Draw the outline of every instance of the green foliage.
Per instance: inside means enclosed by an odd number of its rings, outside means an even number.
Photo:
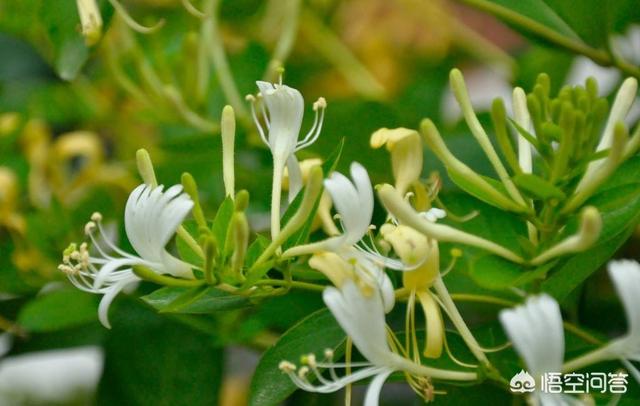
[[[226,292],[214,287],[201,286],[193,288],[173,287],[166,287],[159,289],[148,295],[142,297],[143,300],[161,313],[182,313],[203,314],[218,311],[223,311],[250,306],[251,302],[248,298]]]
[[[223,371],[223,349],[213,347],[209,337],[131,302],[123,300],[120,304],[122,311],[118,312],[113,319],[113,332],[109,336],[105,344],[105,367],[98,393],[97,403],[101,405],[124,404],[184,405],[205,404],[216,404],[218,397]]]
[[[42,295],[37,297],[22,308],[18,317],[18,321],[19,325],[28,331],[36,333],[56,331],[79,326],[91,322],[97,321],[97,307],[98,298],[94,295],[80,291],[76,289],[63,289]]]
[[[331,314],[327,309],[322,309],[309,315],[282,335],[276,344],[263,354],[252,379],[249,402],[253,406],[266,406],[277,405],[294,392],[297,388],[286,374],[282,373],[278,367],[281,361],[286,360],[297,364],[301,356],[314,352],[321,352],[328,348],[336,352],[336,357],[341,357],[340,345],[346,336]],[[321,358],[322,353],[316,355]]]

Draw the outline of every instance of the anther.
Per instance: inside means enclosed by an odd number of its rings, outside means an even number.
[[[324,355],[327,359],[331,360],[332,359],[334,355],[334,351],[331,349],[328,348],[324,350]]]
[[[316,368],[317,366],[317,364],[315,354],[311,353],[312,354],[308,354],[306,358],[306,364],[311,368]]]
[[[91,220],[96,223],[98,223],[102,221],[102,217],[101,213],[97,212],[94,212],[91,216]]]
[[[90,221],[85,225],[84,230],[85,234],[88,235],[92,234],[92,233],[96,227],[96,226],[95,222],[91,221]]]
[[[279,368],[282,372],[289,373],[294,372],[296,369],[296,365],[288,361],[281,361],[279,364]]]
[[[320,97],[317,101],[313,103],[313,110],[316,111],[319,109],[324,109],[327,107],[327,103],[325,99],[326,98]]]
[[[302,366],[298,371],[298,377],[301,379],[306,379],[306,375],[309,373],[309,368],[305,366]]]

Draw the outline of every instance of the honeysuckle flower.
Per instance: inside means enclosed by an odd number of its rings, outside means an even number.
[[[363,267],[378,276],[379,284],[386,293],[384,297],[393,298],[393,285],[384,272],[383,267],[399,270],[411,269],[399,260],[383,256],[376,249],[374,244],[360,243],[369,232],[374,205],[373,191],[368,174],[364,167],[355,161],[351,166],[352,181],[340,173],[334,172],[329,179],[324,180],[325,187],[331,196],[342,226],[342,233],[318,242],[293,247],[283,253],[283,257],[289,257],[326,252],[334,252],[345,260],[353,263],[358,267]],[[388,299],[385,304],[388,310],[393,303]]]
[[[539,391],[542,377],[546,373],[561,373],[564,354],[564,336],[563,323],[559,305],[555,300],[546,294],[529,297],[524,304],[511,309],[501,310],[499,317],[501,322],[516,351],[524,361],[527,367],[527,372],[537,381],[536,390],[531,394],[534,405],[549,406],[556,406],[576,404],[576,400],[562,394]]]
[[[411,378],[415,390],[424,391],[425,387],[416,387],[420,384],[429,385],[428,380],[419,378],[429,377],[438,379],[469,380],[475,379],[476,373],[440,370],[424,366],[413,362],[392,351],[387,338],[387,330],[384,315],[384,305],[379,288],[375,285],[364,285],[346,277],[337,288],[331,287],[326,288],[323,293],[323,300],[342,328],[352,340],[354,345],[365,358],[367,362],[349,363],[333,362],[333,351],[325,350],[325,360],[318,362],[315,355],[311,354],[303,358],[304,365],[299,368],[288,361],[283,361],[279,368],[288,375],[296,385],[306,391],[324,393],[334,392],[353,382],[369,378],[373,378],[367,391],[364,404],[368,406],[377,405],[381,388],[390,374],[396,371],[406,372]],[[336,369],[360,368],[339,378]],[[329,369],[330,379],[323,375],[321,369]],[[319,381],[314,385],[308,378],[310,374]]]
[[[162,186],[152,187],[143,183],[133,190],[128,199],[125,209],[125,230],[128,238],[137,255],[130,254],[117,247],[111,240],[102,226],[102,214],[94,213],[85,227],[85,232],[91,241],[96,254],[91,253],[87,244],[83,242],[78,248],[74,243],[64,252],[63,262],[58,268],[67,274],[70,281],[78,288],[84,291],[104,295],[99,305],[99,319],[105,327],[110,328],[108,317],[108,309],[115,296],[122,290],[138,282],[140,278],[133,271],[133,266],[143,266],[159,274],[167,274],[180,278],[193,279],[193,266],[171,255],[165,247],[192,208],[193,203],[186,193],[182,193],[182,185],[175,185],[164,191]]]
[[[623,336],[614,340],[607,345],[605,352],[610,359],[620,359],[625,366],[633,375],[636,380],[640,383],[640,372],[630,361],[640,361],[640,264],[632,260],[617,260],[609,262],[608,267],[609,275],[622,302],[625,310],[628,326],[628,332]]]
[[[373,245],[358,245],[369,232],[374,208],[374,199],[372,186],[366,169],[357,162],[353,162],[350,168],[352,181],[339,172],[334,172],[329,178],[324,181],[324,186],[330,195],[337,212],[343,230],[341,234],[333,236],[321,241],[305,245],[294,247],[285,252],[284,256],[288,257],[309,254],[324,251],[336,252],[344,257],[365,257],[372,261],[393,269],[405,270],[406,266],[400,261],[385,257],[378,252]]]
[[[252,102],[252,115],[261,138],[271,151],[273,158],[274,166],[271,215],[272,237],[276,236],[280,230],[280,200],[281,186],[285,165],[288,169],[290,180],[289,189],[297,191],[301,189],[302,179],[298,162],[295,156],[295,152],[314,143],[319,136],[322,128],[326,103],[325,98],[320,98],[312,105],[316,114],[312,127],[302,139],[298,140],[304,112],[304,99],[299,91],[281,83],[275,84],[258,80],[257,85],[260,90],[259,96],[262,100],[261,106],[263,119],[267,131],[261,125],[255,106],[256,97],[250,95],[246,97]]]
[[[405,128],[396,128],[394,129],[382,128],[372,134],[370,141],[371,148],[377,149],[385,145],[387,149],[391,154],[392,169],[395,181],[395,187],[403,194],[407,192],[413,183],[419,180],[423,165],[423,149],[420,136],[417,131]]]
[[[384,270],[380,265],[360,255],[354,251],[349,251],[343,252],[339,255],[335,253],[327,251],[323,251],[313,255],[310,259],[309,264],[312,268],[321,272],[337,286],[341,286],[346,279],[352,279],[363,282],[363,286],[378,286],[380,293],[386,314],[391,311],[395,303],[395,294],[393,284]]]

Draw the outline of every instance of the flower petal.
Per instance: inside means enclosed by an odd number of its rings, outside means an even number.
[[[525,304],[512,309],[502,311],[499,316],[501,323],[519,355],[523,358],[531,375],[538,376],[546,372],[560,372],[564,355],[564,334],[561,314],[559,306],[555,300],[548,295],[544,294],[539,296],[530,297]]]
[[[367,390],[364,403],[364,406],[377,406],[379,403],[379,396],[383,385],[386,380],[393,371],[394,370],[387,370],[374,377],[370,384]]]

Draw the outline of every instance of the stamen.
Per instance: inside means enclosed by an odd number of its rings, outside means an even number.
[[[262,141],[268,146],[269,144],[264,131],[257,116],[255,108],[256,101],[256,97],[250,94],[245,96],[245,100],[249,101],[251,106],[251,114]]]
[[[463,253],[459,248],[452,248],[450,252],[451,257],[451,261],[445,269],[445,270],[440,273],[441,277],[443,278],[452,270],[453,270],[457,262],[458,258],[462,257]]]

